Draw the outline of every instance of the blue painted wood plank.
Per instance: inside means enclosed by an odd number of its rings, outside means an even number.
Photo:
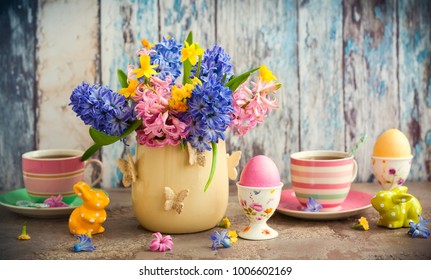
[[[145,38],[151,42],[158,41],[158,17],[159,13],[157,0],[138,1],[132,0],[124,1],[101,1],[101,60],[102,84],[106,85],[115,90],[120,88],[117,76],[117,69],[121,69],[127,73],[127,63],[138,64],[136,51],[142,47],[141,40]],[[135,134],[134,133],[127,138],[128,147],[121,142],[102,148],[102,158],[104,165],[104,173],[102,186],[106,188],[122,187],[121,179],[122,175],[117,166],[117,158],[124,157],[126,153],[133,153],[136,146]]]
[[[399,69],[401,125],[402,130],[407,132],[412,148],[412,152],[414,155],[411,171],[408,180],[431,180],[431,172],[430,168],[431,154],[431,64],[431,23],[430,19],[431,15],[431,1],[421,0],[419,1],[399,1],[398,9],[399,19],[399,37],[398,41],[399,55]]]
[[[242,157],[238,170],[241,171],[246,163],[251,157],[261,154],[265,155],[273,159],[279,169],[282,181],[286,184],[290,181],[290,154],[299,149],[299,137],[298,133],[299,115],[298,104],[299,100],[298,81],[297,30],[298,26],[297,1],[283,0],[279,1],[218,1],[217,10],[217,44],[225,48],[230,55],[234,64],[234,71],[238,74],[251,68],[265,64],[277,76],[279,81],[284,86],[274,95],[278,100],[280,108],[271,112],[263,124],[257,126],[244,136],[236,136],[228,130],[227,139],[227,146],[228,152],[242,150]]]
[[[355,145],[363,134],[367,133],[368,139],[360,148],[355,157],[358,163],[358,181],[374,181],[371,166],[371,156],[375,140],[384,131],[390,128],[399,128],[399,107],[397,75],[396,22],[396,3],[392,1],[343,1],[344,9],[344,36],[343,40],[344,78],[344,111],[346,126],[346,148],[349,149]]]
[[[345,146],[343,100],[342,75],[342,2],[337,0],[329,1],[302,1],[299,6],[298,21],[298,46],[300,99],[299,103],[300,135],[300,150],[328,149],[344,150]]]
[[[2,69],[0,77],[0,190],[14,189],[24,187],[22,177],[21,157],[22,153],[32,150],[36,147],[35,142],[36,96],[36,78],[35,74],[36,64],[35,50],[36,46],[36,26],[37,2],[24,0],[16,1],[0,1],[0,33],[2,38],[0,42],[0,65]]]

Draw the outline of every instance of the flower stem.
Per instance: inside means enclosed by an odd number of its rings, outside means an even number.
[[[27,235],[27,228],[26,223],[25,221],[22,227],[22,233],[20,234],[24,235]]]
[[[212,147],[212,151],[213,153],[211,169],[209,177],[204,189],[204,193],[207,190],[213,178],[215,172],[217,160],[217,143],[213,142],[211,143]]]

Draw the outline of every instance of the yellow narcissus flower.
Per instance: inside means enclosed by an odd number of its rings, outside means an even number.
[[[135,96],[136,94],[136,89],[139,84],[140,83],[136,80],[131,80],[127,88],[123,88],[119,90],[118,89],[118,94],[119,93],[127,98],[129,98],[131,96]]]
[[[231,223],[227,217],[224,217],[221,221],[218,226],[224,228],[229,228],[231,224]]]
[[[234,243],[238,241],[238,235],[236,231],[235,230],[231,230],[227,232],[227,234],[230,238],[231,243]]]
[[[199,85],[197,84],[202,85],[202,83],[200,79],[196,77],[195,76],[192,80],[193,85]]]
[[[259,69],[259,74],[260,76],[263,81],[268,82],[272,81],[277,80],[277,77],[274,75],[273,75],[272,71],[269,70],[266,66],[267,65],[262,65]]]
[[[25,222],[22,228],[22,231],[20,236],[19,234],[18,238],[17,236],[18,240],[30,240],[31,238],[27,233],[27,231],[26,222]]]
[[[141,42],[143,46],[144,47],[149,50],[150,49],[156,44],[153,44],[149,43],[149,41],[145,39],[142,39]]]
[[[179,112],[186,112],[188,108],[187,103],[187,98],[190,98],[192,94],[192,90],[194,89],[194,85],[188,84],[183,85],[185,86],[179,86],[181,87],[175,86],[177,85],[172,86],[172,98],[168,100],[168,103],[170,108]]]
[[[150,56],[146,55],[144,56],[140,56],[140,60],[141,68],[138,68],[131,71],[134,73],[135,73],[137,78],[140,78],[144,76],[148,78],[150,78],[152,74],[153,75],[158,73],[152,68],[155,68],[159,66],[157,64],[153,65],[150,64]]]
[[[199,47],[197,43],[192,43],[190,46],[188,42],[184,42],[185,46],[184,47],[181,51],[181,54],[182,56],[180,60],[182,62],[186,61],[188,59],[192,65],[195,65],[197,62],[197,57],[203,55],[204,51],[203,49]]]
[[[359,223],[363,228],[365,230],[369,230],[369,225],[367,219],[364,217],[360,217],[362,218],[358,219]]]
[[[358,221],[359,223],[351,227],[354,229],[362,229],[366,231],[369,230],[369,225],[367,219],[364,217],[362,217],[358,219]]]

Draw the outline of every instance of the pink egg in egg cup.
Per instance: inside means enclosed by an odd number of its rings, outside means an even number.
[[[267,221],[274,213],[280,201],[281,192],[283,185],[280,181],[279,173],[275,164],[270,158],[263,156],[256,156],[247,163],[241,175],[240,180],[237,184],[239,203],[249,222],[248,226],[238,233],[239,237],[251,240],[264,240],[274,238],[278,236],[278,232],[267,225]]]

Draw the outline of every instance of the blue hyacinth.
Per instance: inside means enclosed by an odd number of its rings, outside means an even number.
[[[306,203],[307,207],[303,210],[305,211],[308,212],[318,212],[323,208],[322,205],[317,202],[313,197],[309,197],[308,201]]]
[[[86,251],[90,251],[89,252],[96,250],[96,246],[93,246],[92,243],[92,239],[88,236],[84,234],[80,235],[75,235],[75,237],[77,237],[80,243],[74,244],[73,249],[74,252]]]
[[[412,220],[409,224],[410,225],[410,229],[407,233],[413,237],[419,237],[428,238],[430,235],[430,230],[425,226],[431,221],[427,220],[424,220],[422,216],[420,215],[418,215],[419,219],[418,223],[414,223]]]
[[[91,86],[84,82],[75,88],[72,93],[70,98],[72,109],[84,122],[86,125],[90,125],[95,129],[111,136],[119,136],[129,127],[131,122],[134,120],[132,107],[130,107],[126,98],[120,94],[104,86],[95,85]]]
[[[230,238],[228,234],[227,236],[227,230],[223,230],[220,234],[218,231],[214,230],[214,232],[210,237],[211,242],[212,240],[212,250],[216,250],[218,247],[223,246],[224,248],[228,248],[231,246],[230,242]]]
[[[163,80],[170,75],[172,76],[172,84],[174,84],[174,81],[181,75],[182,63],[180,62],[182,45],[172,38],[167,39],[163,37],[163,40],[155,45],[153,49],[157,52],[150,54],[151,64],[158,64],[158,66],[155,70],[159,73],[157,77]]]
[[[220,82],[226,74],[226,80],[224,81],[228,81],[233,74],[232,68],[233,66],[230,61],[230,57],[224,50],[224,49],[218,46],[215,46],[211,49],[207,49],[204,53],[203,58],[201,64],[201,68],[199,76],[199,79],[203,81],[208,81],[210,77],[212,77],[214,73]]]
[[[189,123],[189,133],[186,139],[192,146],[201,152],[205,150],[211,150],[211,142],[217,143],[219,139],[225,140],[224,133],[231,120],[230,114],[233,110],[232,104],[232,91],[221,83],[218,79],[217,75],[214,74],[209,77],[208,81],[202,83],[202,85],[197,85],[195,89],[192,91],[192,95],[188,102],[189,109],[183,116],[184,121]]]

